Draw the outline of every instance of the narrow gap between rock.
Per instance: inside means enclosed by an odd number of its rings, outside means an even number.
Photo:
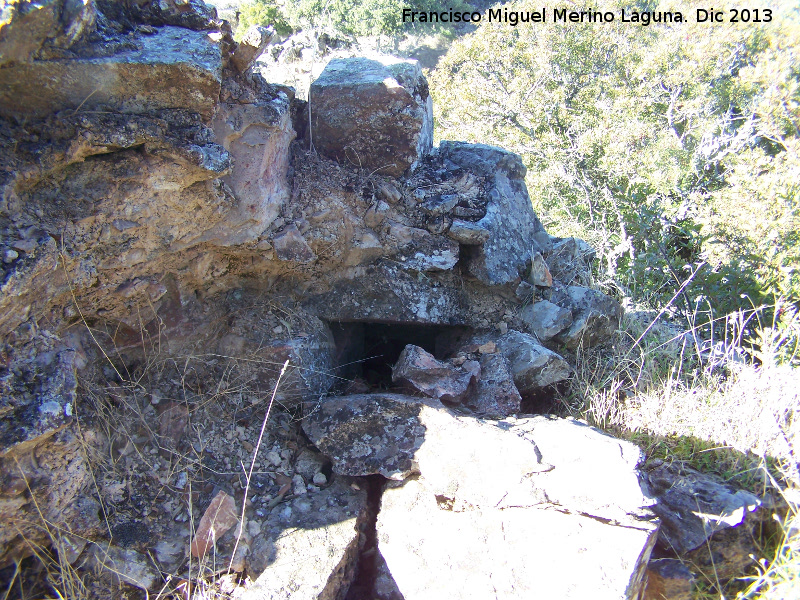
[[[365,525],[360,535],[364,536],[363,543],[357,561],[355,577],[344,600],[366,600],[372,598],[378,571],[377,557],[378,553],[377,519],[381,504],[381,497],[387,481],[382,475],[372,475],[360,479],[366,484],[367,498],[367,516]]]
[[[358,321],[339,321],[328,323],[334,335],[336,374],[342,383],[334,393],[366,392],[373,389],[392,389],[392,367],[397,361],[404,348],[409,344],[421,347],[441,360],[450,356],[456,349],[461,341],[469,337],[473,330],[468,327],[444,325],[426,325],[403,323],[382,323]]]

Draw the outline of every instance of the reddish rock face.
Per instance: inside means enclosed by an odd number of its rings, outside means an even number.
[[[338,59],[332,60],[310,89],[312,143],[323,155],[351,165],[377,171],[383,175],[401,176],[431,150],[433,129],[432,104],[426,81],[417,62],[386,57],[372,59],[364,58],[346,60]]]

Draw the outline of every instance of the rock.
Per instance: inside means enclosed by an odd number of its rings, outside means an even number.
[[[726,581],[739,577],[753,570],[756,558],[763,550],[758,541],[763,534],[764,522],[770,518],[759,510],[746,514],[744,522],[734,527],[725,528],[712,534],[705,543],[682,556],[692,568],[693,572],[698,574],[707,581]]]
[[[222,73],[222,56],[219,44],[211,41],[206,33],[167,26],[156,29],[152,35],[139,35],[114,49],[119,50],[111,55],[98,41],[97,57],[18,63],[0,70],[0,117],[21,119],[39,119],[65,109],[97,110],[100,106],[126,113],[140,113],[165,109],[187,109],[201,114],[210,121],[219,96]],[[91,56],[91,49],[83,54]]]
[[[343,278],[336,281],[331,290],[311,297],[306,301],[306,307],[328,321],[381,321],[393,323],[455,324],[466,322],[467,315],[466,299],[458,288],[443,284],[431,278],[414,276],[392,262],[382,260],[353,273],[353,278]]]
[[[515,290],[515,296],[521,301],[526,304],[534,302],[535,291],[535,287],[531,284],[522,280],[519,284]]]
[[[412,388],[430,397],[452,403],[459,403],[465,394],[470,383],[477,374],[466,371],[449,364],[436,360],[434,356],[417,346],[407,345],[392,369],[392,381],[407,384]]]
[[[596,290],[578,286],[568,286],[563,297],[556,302],[560,307],[569,309],[573,315],[573,321],[569,328],[557,335],[554,339],[573,351],[581,347],[586,348],[607,341],[617,331],[623,312],[621,305],[615,300]]]
[[[425,440],[417,453],[420,477],[384,490],[377,525],[379,550],[403,598],[478,598],[499,596],[505,598],[639,598],[648,557],[656,538],[656,524],[642,518],[642,497],[635,468],[640,452],[636,447],[570,421],[539,418],[505,420],[494,426],[475,420],[457,418],[427,405],[420,413],[426,425]],[[570,557],[570,571],[581,577],[554,577],[565,555]],[[593,500],[597,492],[602,501]]]
[[[447,233],[449,237],[460,244],[467,245],[482,245],[487,242],[492,233],[481,225],[460,219],[454,219]]]
[[[511,374],[518,390],[523,396],[531,393],[541,388],[564,380],[570,377],[572,370],[568,363],[559,355],[543,346],[533,337],[525,333],[509,330],[506,334],[500,337],[497,342],[499,349],[508,361]]]
[[[97,13],[94,1],[72,0],[63,1],[49,0],[34,2],[24,0],[20,2],[6,2],[0,17],[0,66],[22,62],[27,63],[39,57],[44,47],[68,48],[94,30]]]
[[[0,408],[4,417],[0,422],[0,457],[12,452],[22,452],[34,446],[73,422],[76,397],[77,383],[75,371],[75,351],[70,348],[41,353],[33,359],[16,361],[13,369],[0,380]]]
[[[324,400],[319,409],[303,421],[303,429],[318,449],[332,460],[334,473],[356,476],[380,474],[387,478],[403,480],[415,471],[413,456],[424,440],[425,428],[419,417],[424,400],[396,394],[362,394]]]
[[[159,574],[152,565],[151,559],[141,553],[131,549],[120,547],[106,543],[93,545],[93,549],[89,563],[93,567],[109,578],[117,585],[121,582],[146,590],[153,589],[160,580]]]
[[[271,225],[279,216],[290,195],[287,177],[289,162],[289,145],[296,135],[291,122],[290,99],[285,92],[266,84],[259,89],[260,93],[248,102],[221,102],[214,117],[213,130],[218,141],[230,155],[236,167],[223,179],[238,200],[236,211],[229,215],[223,224],[206,235],[206,239],[213,239],[224,245],[240,244],[255,239]]]
[[[678,559],[663,558],[651,560],[647,565],[646,586],[642,600],[692,600],[692,594],[694,582],[694,577],[688,567]]]
[[[459,260],[459,248],[458,244],[444,237],[430,234],[426,231],[417,229],[410,229],[406,234],[409,240],[399,254],[397,258],[404,269],[423,272],[438,271],[446,271],[452,269]]]
[[[532,264],[530,276],[531,283],[536,286],[543,287],[551,287],[553,283],[553,278],[543,257],[540,252],[533,252],[532,259]]]
[[[553,466],[551,470],[537,474],[534,483],[547,497],[549,502],[574,512],[622,522],[629,518],[653,520],[652,509],[653,501],[642,489],[637,468],[644,458],[642,451],[634,444],[613,437],[578,420],[541,416],[520,418],[508,418],[498,424],[535,444],[542,461]]]
[[[401,488],[388,489],[384,494],[378,520],[379,549],[404,600],[435,598],[448,599],[473,598],[552,598],[581,600],[588,599],[637,599],[654,529],[646,524],[620,526],[577,514],[565,514],[540,508],[507,508],[501,511],[489,509],[453,512],[419,481],[411,481]],[[569,557],[569,572],[580,576],[556,576],[562,572],[565,557]]]
[[[294,470],[296,474],[301,475],[307,483],[313,483],[316,485],[324,485],[327,479],[321,471],[331,464],[318,452],[311,448],[304,448],[300,453],[294,463]],[[321,479],[317,477],[321,475]]]
[[[387,57],[371,58],[332,59],[311,86],[310,91],[312,144],[325,156],[385,175],[399,176],[416,165],[431,149],[433,124],[432,101],[428,92],[428,85],[417,62]]]
[[[281,505],[273,509],[273,516],[261,522],[260,533],[252,540],[247,562],[248,574],[255,576],[255,582],[240,595],[245,600],[334,600],[343,597],[354,578],[360,545],[360,537],[366,526],[367,514],[367,496],[364,491],[352,487],[348,479],[339,477],[327,488],[293,503],[304,502],[307,511],[293,510],[288,521],[276,517],[282,510]]]
[[[251,25],[244,34],[236,49],[231,57],[231,61],[235,68],[241,73],[248,71],[275,36],[275,31],[271,26],[267,27],[259,25]]]
[[[524,307],[520,313],[520,318],[530,333],[536,336],[538,340],[543,342],[550,340],[570,326],[573,318],[571,310],[561,307],[546,300],[542,300]]]
[[[592,272],[591,267],[596,255],[595,251],[584,241],[578,238],[570,237],[555,243],[552,250],[547,256],[547,263],[552,276],[567,285],[575,285],[590,286],[592,278]]]
[[[300,263],[309,263],[315,261],[317,257],[307,243],[294,224],[287,227],[273,239],[273,244],[277,257],[281,260]]]
[[[524,180],[526,170],[519,156],[499,148],[478,144],[441,141],[438,154],[446,161],[450,161],[477,176],[489,178],[488,201],[485,214],[477,223],[478,227],[489,232],[489,236],[469,259],[466,266],[469,273],[486,285],[499,285],[516,281],[523,273],[532,260],[531,238],[536,232],[544,229],[532,209]]]
[[[239,514],[237,510],[235,500],[227,493],[220,491],[212,500],[201,519],[190,548],[191,555],[201,560],[214,545],[217,539],[221,538],[226,532],[239,522]]]
[[[663,520],[659,536],[660,543],[681,555],[704,544],[711,535],[720,530],[741,525],[749,513],[757,509],[761,503],[758,498],[746,491],[738,490],[724,484],[717,478],[680,465],[656,464],[647,466],[643,470],[643,476],[648,492],[657,502],[653,510]]]
[[[480,376],[475,385],[464,400],[464,404],[475,412],[476,414],[490,418],[501,418],[520,412],[522,398],[513,381],[507,359],[499,354],[483,354],[480,358]]]

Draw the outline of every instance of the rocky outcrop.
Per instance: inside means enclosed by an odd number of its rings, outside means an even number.
[[[428,91],[428,85],[417,62],[383,57],[344,60],[334,58],[320,76],[313,82],[309,91],[311,138],[314,145],[323,155],[358,167],[392,176],[399,176],[415,166],[431,150],[433,129],[432,101]]]
[[[415,597],[448,581],[447,598],[468,595],[462,584],[419,572],[423,564],[461,565],[477,555],[483,534],[498,555],[462,581],[487,594],[496,571],[521,593],[547,572],[550,559],[521,544],[535,532],[565,553],[613,552],[613,573],[604,579],[596,565],[581,562],[587,584],[621,598],[637,594],[654,532],[630,486],[635,450],[576,423],[509,418],[571,374],[569,350],[604,342],[615,332],[621,313],[617,302],[587,287],[588,253],[580,241],[550,238],[530,206],[521,157],[499,148],[452,141],[432,147],[431,100],[419,64],[385,57],[331,62],[311,88],[310,107],[295,100],[293,90],[268,83],[250,67],[273,33],[257,28],[236,45],[227,26],[202,1],[54,1],[9,3],[0,21],[0,519],[15,525],[0,532],[0,570],[48,545],[103,589],[128,584],[155,591],[164,582],[217,574],[222,564],[255,580],[245,595],[260,598],[342,598],[355,580],[364,589],[378,582],[385,597]],[[464,542],[440,549],[430,531],[462,536]],[[386,490],[376,530],[382,478],[406,484]],[[555,580],[553,598],[579,594]],[[500,553],[502,529],[515,550]],[[420,551],[410,547],[414,535],[426,542]]]

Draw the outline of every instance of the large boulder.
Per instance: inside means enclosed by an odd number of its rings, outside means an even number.
[[[373,58],[334,59],[330,61],[320,76],[312,83],[309,94],[311,117],[311,142],[324,156],[386,175],[399,176],[415,166],[431,150],[433,126],[432,104],[426,80],[417,61],[381,56]]]
[[[635,467],[642,454],[636,447],[574,421],[542,418],[508,419],[495,425],[473,419],[459,418],[431,404],[421,407],[418,417],[425,425],[424,440],[415,454],[418,477],[384,491],[377,524],[378,549],[405,600],[417,598],[485,598],[495,594],[507,598],[549,597],[556,598],[638,598],[643,586],[646,565],[656,537],[656,525],[648,518]],[[563,567],[564,557],[569,557],[570,577],[554,577]]]
[[[212,41],[206,33],[166,26],[124,39],[125,43],[102,43],[83,53],[87,58],[46,60],[16,63],[0,71],[0,117],[21,119],[38,119],[65,109],[95,110],[100,107],[127,113],[140,113],[165,109],[187,109],[201,114],[207,121],[212,116],[219,97],[222,75],[222,54],[219,43]]]
[[[467,271],[484,284],[495,285],[510,283],[521,277],[532,266],[534,234],[545,230],[533,211],[524,180],[526,169],[519,156],[500,148],[479,144],[469,144],[461,142],[441,141],[439,149],[439,158],[488,181],[487,201],[484,215],[472,226],[459,224],[453,237],[475,247],[466,261]]]

